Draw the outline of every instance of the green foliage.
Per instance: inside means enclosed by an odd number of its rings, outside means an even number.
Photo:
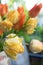
[[[32,34],[31,35],[23,34],[22,35],[27,43],[28,42],[29,42],[33,39],[37,39],[41,41],[43,41],[43,26],[39,27],[41,26],[37,26],[36,29],[36,31]]]
[[[24,10],[26,17],[25,21],[26,23],[29,18],[28,11],[26,7],[24,7]]]
[[[25,31],[20,30],[22,31],[18,31],[15,33],[19,36],[23,36],[25,40],[25,42],[29,42],[33,39],[37,39],[41,41],[43,41],[43,26],[39,27],[41,26],[38,26],[37,25],[36,30],[33,34],[29,35],[25,33],[23,32]]]
[[[22,6],[26,7],[25,6],[25,1],[24,0],[20,1],[22,0],[9,0],[8,4],[9,8],[13,7],[14,2],[22,4]]]
[[[0,38],[0,52],[3,51],[3,39]]]
[[[36,30],[37,32],[36,33],[41,39],[42,42],[43,40],[43,26],[39,27],[41,26],[37,26]]]
[[[37,26],[36,29],[36,30],[33,34],[29,35],[25,33],[24,32],[23,30],[17,31],[16,32],[13,28],[12,30],[8,32],[8,31],[3,34],[4,35],[0,37],[0,51],[4,50],[3,49],[4,40],[6,36],[7,35],[11,33],[16,33],[20,38],[21,36],[24,37],[25,42],[29,43],[32,39],[37,39],[41,41],[43,41],[43,26],[39,27],[41,26]]]

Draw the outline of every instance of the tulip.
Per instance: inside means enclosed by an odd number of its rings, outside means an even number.
[[[0,16],[3,16],[8,12],[8,8],[7,4],[0,4]]]
[[[14,29],[16,30],[20,30],[22,28],[25,21],[26,16],[24,12],[24,7],[18,7],[17,11],[18,11],[20,15],[19,18],[20,20],[15,24],[14,25]]]
[[[28,20],[26,24],[27,35],[28,34],[32,34],[34,32],[37,25],[37,19],[35,18],[32,18],[28,19]]]
[[[9,31],[11,30],[13,25],[10,21],[6,19],[6,20],[0,22],[0,34],[1,36],[4,32]]]
[[[0,29],[0,36],[3,35],[3,30]]]
[[[20,20],[18,20],[20,21],[15,24],[14,25],[14,29],[16,30],[20,30],[23,26],[25,18],[25,15],[23,14]]]
[[[1,15],[3,6],[4,5],[0,4],[0,17]]]
[[[30,42],[30,47],[29,45],[30,50],[34,53],[38,53],[42,51],[43,49],[43,43],[41,41],[34,39]]]
[[[29,12],[29,16],[33,18],[34,17],[36,17],[39,13],[42,7],[42,6],[41,2],[40,4],[37,5],[36,3],[35,5]]]
[[[18,54],[22,54],[24,52],[24,48],[22,44],[21,38],[20,38],[15,34],[9,34],[6,38],[4,44],[4,50],[9,57],[15,60]]]
[[[10,22],[11,20],[11,23],[15,24],[19,21],[19,17],[20,15],[18,11],[16,10],[12,11],[11,11],[7,14],[7,18]]]

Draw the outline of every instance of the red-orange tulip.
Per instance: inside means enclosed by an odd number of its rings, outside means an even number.
[[[7,4],[0,4],[0,15],[3,16],[8,12],[8,8]]]
[[[39,13],[42,7],[42,6],[41,2],[40,4],[37,5],[36,3],[35,5],[29,12],[29,16],[33,18],[34,17],[36,17]]]
[[[24,7],[18,7],[18,9],[17,9],[20,15],[20,16],[19,19],[20,17],[19,23],[18,21],[15,25],[14,23],[14,29],[19,30],[21,29],[24,23],[25,19]]]
[[[0,30],[0,35],[2,35],[4,31],[2,30]]]

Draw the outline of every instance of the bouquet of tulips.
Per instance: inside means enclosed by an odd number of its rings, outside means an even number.
[[[23,7],[25,6],[20,6],[15,10],[13,10],[9,11],[8,8],[7,4],[0,4],[0,38],[5,38],[6,37],[4,44],[4,50],[9,57],[14,58],[15,58],[17,54],[21,53],[25,50],[24,49],[21,43],[22,43],[21,39],[15,34],[19,34],[20,30],[21,31],[27,34],[32,34],[34,32],[38,22],[37,21],[36,17],[39,13],[42,7],[42,6],[41,2],[40,4],[35,4],[33,8],[30,10],[29,11],[25,8]],[[7,33],[8,31],[9,35],[7,37]],[[13,35],[12,33],[13,30]]]
[[[36,3],[32,9],[28,11],[27,9],[22,6],[20,8],[20,5],[17,9],[17,10],[8,11],[8,8],[7,4],[0,4],[0,35],[1,35],[8,30],[8,31],[14,29],[14,31],[19,31],[20,33],[20,29],[21,30],[26,33],[28,34],[32,34],[35,30],[33,29],[35,28],[37,24],[37,20],[36,17],[39,13],[42,7],[42,6],[41,2],[40,4],[37,5]],[[4,20],[1,18],[6,18]]]

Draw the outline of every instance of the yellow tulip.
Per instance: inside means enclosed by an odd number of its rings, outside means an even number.
[[[27,21],[26,25],[26,29],[28,34],[32,34],[35,30],[34,29],[37,25],[37,19],[35,18],[31,18]]]
[[[6,19],[6,20],[0,22],[0,25],[1,29],[6,30],[6,29],[11,30],[13,25],[10,21]]]
[[[20,15],[17,10],[13,10],[15,11],[10,11],[7,16],[7,19],[11,21],[11,23],[15,24],[16,23],[19,21],[19,15]]]
[[[29,45],[30,50],[34,53],[38,53],[42,51],[43,49],[43,43],[41,41],[34,39],[30,42],[30,47]]]
[[[17,55],[20,54],[24,52],[24,47],[23,48],[22,42],[20,39],[16,34],[10,34],[6,37],[7,39],[5,40],[5,43],[4,43],[4,50],[9,57],[11,58],[13,58],[13,59],[16,58]],[[14,58],[13,57],[14,56]],[[16,36],[15,35],[16,35]],[[14,36],[15,36],[15,37]],[[11,37],[11,38],[10,37]]]

